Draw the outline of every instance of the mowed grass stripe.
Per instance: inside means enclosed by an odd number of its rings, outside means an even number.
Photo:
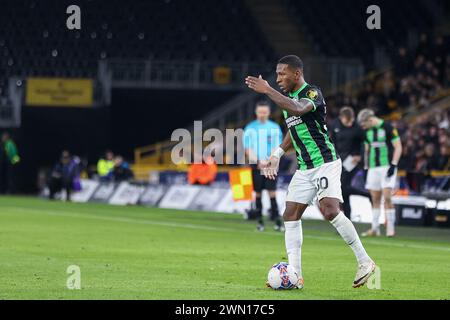
[[[96,204],[74,204],[22,198],[0,198],[0,298],[7,299],[258,299],[437,299],[448,298],[450,258],[447,252],[386,245],[391,242],[404,243],[403,239],[376,239],[384,245],[376,245],[366,242],[368,250],[382,270],[382,290],[351,289],[356,265],[352,252],[328,223],[319,221],[304,221],[305,239],[303,250],[303,261],[306,286],[303,291],[276,292],[263,288],[268,269],[273,263],[286,260],[283,235],[272,231],[256,233],[254,222],[245,221],[237,215],[170,210],[136,207],[119,207]],[[65,283],[67,278],[66,269],[69,264],[78,264],[82,270],[82,291],[66,290]],[[431,243],[417,241],[410,243],[433,247]]]

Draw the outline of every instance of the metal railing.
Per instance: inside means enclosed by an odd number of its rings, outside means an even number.
[[[345,58],[312,57],[314,58],[306,58],[304,61],[305,70],[304,71],[305,79],[310,83],[320,86],[326,95],[339,91],[343,84],[351,83],[359,80],[363,78],[365,74],[365,69],[363,64],[359,59]]]
[[[107,70],[111,75],[112,87],[132,88],[179,89],[245,89],[243,79],[248,75],[257,75],[261,74],[266,76],[275,74],[275,64],[261,63],[233,63],[208,61],[173,61],[139,60],[110,59],[101,62],[100,70]],[[359,59],[314,57],[305,59],[305,78],[312,83],[320,85],[324,91],[336,91],[341,84],[354,81],[363,77],[365,72],[363,64]],[[229,73],[225,81],[218,81],[216,72],[218,68],[224,68]]]
[[[132,60],[112,59],[106,61],[107,67],[112,76],[112,86],[126,88],[152,88],[175,89],[239,89],[244,88],[244,84],[243,79],[250,74],[267,74],[275,68],[271,65],[258,63],[239,63],[188,61],[166,61],[144,60]],[[227,72],[226,79],[217,79],[217,74],[218,68],[223,68]]]

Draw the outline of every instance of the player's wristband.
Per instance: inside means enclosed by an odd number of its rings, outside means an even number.
[[[285,153],[285,151],[280,147],[279,147],[273,152],[273,156],[278,157],[276,158],[281,158]]]

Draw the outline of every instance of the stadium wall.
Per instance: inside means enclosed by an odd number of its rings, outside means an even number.
[[[168,183],[156,184],[140,182],[103,183],[93,180],[81,180],[82,189],[72,195],[72,201],[81,203],[90,202],[127,206],[132,205],[170,209],[215,212],[246,215],[246,211],[251,207],[251,201],[234,201],[231,189],[226,181],[222,181],[214,186],[196,186],[184,184],[174,184]],[[433,201],[422,196],[394,196],[393,201],[396,211],[398,225],[419,226],[450,227],[450,199],[439,201]],[[358,209],[352,211],[351,216],[352,221],[360,223],[371,223],[372,219],[371,204],[368,198],[360,196],[350,196],[351,207]],[[288,185],[284,182],[277,192],[277,201],[281,213],[284,211]],[[324,220],[316,204],[308,207],[303,216],[304,219]],[[263,215],[269,216],[270,201],[268,194],[264,190],[263,195]],[[173,182],[180,179],[176,176],[169,174],[164,179]],[[385,214],[380,215],[380,223],[385,223]],[[64,191],[56,195],[61,199],[65,199]],[[48,196],[48,188],[40,196]]]

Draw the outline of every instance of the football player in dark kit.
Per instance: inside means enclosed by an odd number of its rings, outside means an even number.
[[[282,143],[272,154],[266,166],[266,173],[267,177],[273,177],[277,174],[280,158],[292,145],[297,153],[298,169],[290,183],[286,200],[286,208],[283,215],[285,226],[285,243],[289,261],[298,274],[299,280],[296,287],[302,289],[304,284],[301,267],[301,248],[303,240],[301,218],[307,207],[316,199],[322,214],[326,220],[330,221],[344,240],[352,248],[358,263],[358,268],[352,286],[356,288],[365,284],[376,267],[372,259],[368,256],[352,223],[340,210],[340,202],[342,202],[341,180],[342,163],[329,136],[326,124],[326,103],[321,91],[318,87],[307,83],[304,78],[302,60],[293,54],[280,59],[276,67],[277,83],[286,96],[274,89],[261,76],[257,77],[250,76],[246,77],[245,82],[248,87],[256,92],[263,94],[281,108],[289,131]]]

